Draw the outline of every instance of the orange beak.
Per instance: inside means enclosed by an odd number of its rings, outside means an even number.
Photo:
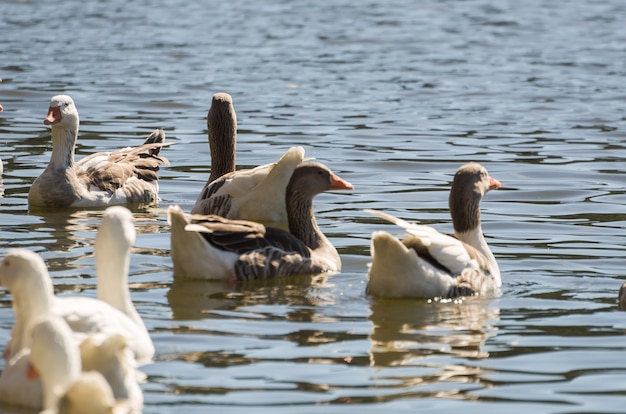
[[[497,189],[501,187],[501,183],[497,180],[493,178],[489,177],[489,190],[493,190]]]
[[[57,123],[61,121],[62,119],[61,108],[59,107],[50,107],[47,115],[43,122],[46,125],[52,125]]]
[[[331,174],[331,185],[330,189],[333,190],[353,190],[354,186],[348,182],[342,179],[336,175],[332,173]]]

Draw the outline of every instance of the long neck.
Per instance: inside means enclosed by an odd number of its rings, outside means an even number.
[[[73,338],[70,336],[57,334],[46,347],[46,353],[49,357],[43,367],[38,367],[44,389],[43,391],[44,397],[43,406],[47,412],[57,407],[58,402],[70,385],[80,377],[81,371],[81,362],[79,353]]]
[[[101,240],[96,239],[95,251],[96,261],[97,290],[99,299],[107,303],[125,314],[135,322],[139,326],[143,326],[143,322],[133,305],[128,287],[128,271],[130,263],[130,246],[120,239],[117,243],[110,243],[109,246],[104,247]]]
[[[450,195],[449,206],[455,232],[455,236],[460,240],[479,250],[488,260],[493,271],[499,276],[499,269],[497,262],[484,237],[481,224],[480,205],[482,195],[475,191],[470,192],[458,191],[453,187]]]
[[[73,166],[74,162],[75,145],[78,132],[78,125],[76,124],[68,128],[60,125],[53,125],[51,129],[53,148],[50,163],[49,165],[55,168],[68,168]]]
[[[330,243],[318,227],[314,214],[312,202],[311,198],[306,196],[302,193],[288,188],[286,196],[286,206],[289,230],[293,235],[304,242],[310,249],[315,250]]]
[[[26,287],[12,291],[13,299],[13,308],[16,320],[15,327],[19,332],[14,332],[17,343],[12,344],[11,352],[14,354],[29,343],[27,328],[34,320],[49,313],[53,306],[54,299],[55,300],[52,283],[49,277],[47,276],[41,280],[36,287]]]
[[[210,113],[208,120],[208,127],[209,143],[211,155],[211,169],[209,183],[226,174],[235,171],[236,165],[236,128],[237,130],[236,120],[229,114],[223,114],[219,113],[214,114]]]
[[[480,229],[481,224],[480,213],[480,202],[482,197],[480,193],[475,191],[465,191],[465,189],[453,186],[451,190],[449,201],[449,206],[455,232],[458,233],[464,233],[477,228]]]

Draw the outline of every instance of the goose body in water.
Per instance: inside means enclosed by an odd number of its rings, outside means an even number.
[[[284,200],[285,190],[294,169],[304,160],[304,151],[302,147],[291,147],[277,162],[260,166],[255,168],[235,171],[237,122],[231,96],[225,93],[218,93],[213,96],[212,104],[207,117],[207,124],[212,166],[210,176],[191,210],[192,214],[214,214],[231,219],[240,219],[267,222],[286,222],[287,216]]]
[[[30,334],[31,338],[29,365],[26,375],[27,381],[39,380],[42,385],[41,403],[45,413],[140,413],[143,407],[143,396],[128,361],[123,355],[124,339],[116,335],[98,347],[98,351],[83,355],[75,341],[71,330],[65,321],[58,317],[48,315],[33,324]],[[127,378],[126,382],[120,383],[116,378]]]
[[[161,148],[166,145],[164,131],[157,129],[146,139],[143,145],[125,148],[110,152],[97,152],[78,161],[74,161],[74,156],[79,126],[78,112],[72,98],[66,95],[57,95],[51,99],[49,111],[43,123],[51,126],[52,144],[52,154],[49,164],[43,172],[34,182],[29,191],[28,202],[30,207],[93,207],[132,203],[153,203],[158,201],[158,170],[160,165],[166,165],[170,162],[159,155]]]
[[[287,187],[285,198],[289,231],[267,226],[253,221],[231,220],[216,215],[204,216],[192,215],[190,221],[177,206],[169,207],[169,219],[171,230],[171,254],[174,266],[174,277],[237,281],[329,272],[341,271],[341,260],[335,248],[317,226],[313,210],[312,201],[315,195],[328,190],[346,190],[353,189],[352,185],[338,177],[322,164],[306,162],[299,165],[294,171]]]
[[[16,249],[9,251],[0,265],[0,285],[7,287],[11,291],[16,319],[6,351],[6,357],[10,358],[24,348],[26,341],[27,327],[35,318],[47,313],[51,313],[63,317],[80,338],[84,338],[87,334],[100,333],[106,337],[115,334],[123,335],[139,365],[150,363],[155,351],[148,331],[131,302],[127,279],[131,245],[135,239],[135,232],[130,211],[121,206],[114,206],[106,210],[96,238],[96,269],[98,285],[98,299],[75,296],[54,296],[52,283],[45,264],[39,255],[25,249]]]
[[[373,232],[371,243],[371,263],[369,268],[367,292],[373,296],[393,298],[403,297],[426,298],[481,295],[496,291],[501,287],[501,276],[497,262],[483,236],[480,217],[480,203],[485,193],[500,187],[500,182],[490,177],[485,168],[476,163],[469,163],[460,167],[455,174],[449,200],[450,209],[455,235],[446,235],[428,226],[411,223],[382,212],[371,210],[366,210],[373,214],[402,227],[408,234],[401,240],[383,231]]]

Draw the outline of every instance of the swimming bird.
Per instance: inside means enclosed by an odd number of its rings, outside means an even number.
[[[52,144],[52,152],[49,164],[43,172],[34,182],[29,190],[28,201],[30,207],[93,207],[132,203],[153,203],[158,201],[158,166],[170,164],[167,159],[159,155],[161,148],[170,144],[164,142],[165,134],[163,130],[157,129],[146,139],[143,145],[125,148],[110,152],[100,152],[92,154],[78,161],[73,160],[79,127],[79,118],[77,109],[72,98],[66,95],[57,95],[51,99],[48,114],[43,123],[51,126]]]
[[[82,355],[74,339],[70,328],[65,321],[58,317],[47,315],[35,323],[31,329],[30,366],[26,376],[31,381],[39,378],[43,388],[43,407],[46,413],[115,413],[140,413],[143,406],[143,398],[141,391],[132,374],[127,375],[126,359],[114,357],[124,340],[119,336],[115,336],[97,348],[99,352],[92,352],[86,357]],[[127,383],[119,384],[117,377],[128,376]],[[111,377],[116,387],[112,388]]]
[[[190,221],[178,206],[171,206],[168,211],[171,230],[171,254],[174,266],[174,276],[202,279],[240,281],[241,280],[266,279],[294,275],[341,271],[341,262],[338,252],[318,227],[313,211],[312,200],[319,193],[330,190],[351,190],[353,186],[336,175],[321,163],[305,162],[296,167],[287,186],[285,198],[289,231],[250,221],[226,219],[215,215],[204,216],[192,215]]]
[[[212,166],[210,177],[200,193],[191,211],[194,214],[216,214],[229,219],[240,219],[267,222],[286,222],[287,216],[284,200],[285,189],[294,169],[304,160],[304,149],[300,147],[292,147],[275,163],[262,165],[255,168],[235,171],[237,122],[231,96],[226,93],[215,93],[207,118],[208,135]]]
[[[471,162],[460,167],[455,174],[449,198],[449,204],[455,235],[446,235],[429,226],[410,223],[383,212],[372,210],[365,210],[401,227],[408,233],[401,240],[383,231],[377,231],[372,234],[371,247],[371,263],[369,267],[367,292],[373,296],[393,298],[403,297],[426,298],[482,295],[498,290],[501,285],[501,277],[499,268],[495,258],[483,236],[480,217],[480,203],[485,193],[501,186],[500,182],[490,177],[486,169],[478,163]]]
[[[13,298],[12,303],[15,315],[15,322],[11,332],[11,336],[4,355],[8,361],[28,345],[28,327],[36,319],[47,314],[60,316],[67,322],[75,333],[78,344],[90,334],[98,333],[104,338],[116,334],[122,335],[127,341],[130,348],[138,361],[143,364],[151,360],[154,350],[150,336],[128,316],[104,301],[84,296],[54,296],[52,283],[45,264],[41,256],[26,249],[12,249],[5,256],[0,265],[0,284],[10,290]]]
[[[145,379],[145,375],[136,369],[137,364],[132,353],[129,348],[125,338],[121,335],[115,334],[102,339],[95,335],[88,336],[80,345],[80,353],[83,371],[95,371],[101,374],[106,380],[116,401],[124,401],[127,406],[138,412],[143,408],[143,395],[138,382]]]
[[[95,257],[98,299],[108,304],[128,317],[135,325],[134,332],[131,337],[130,332],[124,334],[125,340],[134,354],[140,366],[151,362],[155,352],[154,346],[144,322],[137,311],[131,299],[128,282],[131,251],[136,239],[136,233],[132,213],[125,206],[111,206],[106,209],[96,235],[94,248],[95,252]]]

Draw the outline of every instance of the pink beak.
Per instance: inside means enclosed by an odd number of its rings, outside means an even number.
[[[350,183],[342,179],[336,175],[332,173],[331,174],[331,185],[330,189],[333,190],[353,190],[354,186]]]
[[[492,190],[497,189],[501,187],[501,183],[497,180],[493,178],[489,177],[489,190]]]
[[[62,116],[60,107],[50,107],[47,115],[43,122],[46,125],[52,125],[57,123],[61,121],[62,120]]]

